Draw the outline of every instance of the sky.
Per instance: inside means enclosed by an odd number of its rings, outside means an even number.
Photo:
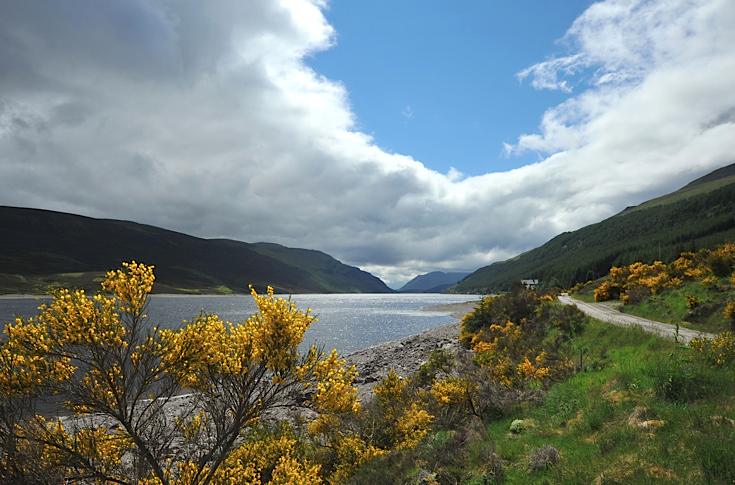
[[[452,168],[466,175],[480,175],[492,171],[506,170],[539,160],[538,156],[531,153],[513,157],[504,156],[503,143],[511,142],[521,133],[535,130],[545,109],[564,100],[566,94],[555,90],[534,90],[517,78],[516,73],[554,53],[564,51],[557,43],[577,16],[591,4],[591,0],[567,0],[555,2],[540,0],[454,2],[417,0],[354,2],[344,1],[332,2],[324,14],[335,30],[335,45],[306,59],[307,64],[320,74],[344,84],[348,92],[350,105],[357,118],[356,128],[369,134],[383,150],[411,155],[429,168],[446,173]]]
[[[735,160],[735,3],[730,0],[650,0],[467,2],[276,0],[155,1],[151,0],[0,2],[0,203],[137,221],[205,237],[225,237],[318,249],[376,274],[395,287],[417,274],[435,270],[472,270],[539,245],[557,234],[601,220],[627,207],[680,187],[692,179]]]

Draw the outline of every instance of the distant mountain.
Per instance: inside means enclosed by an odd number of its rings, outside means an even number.
[[[479,269],[457,284],[451,291],[464,292],[489,292],[508,289],[513,282],[528,278],[539,279],[541,284],[567,286],[604,276],[612,265],[630,264],[635,261],[651,262],[657,259],[669,262],[682,251],[711,247],[726,241],[735,241],[735,163],[717,170],[688,184],[680,190],[627,209],[610,218],[575,231],[562,233],[541,246],[506,261],[494,263]]]
[[[261,289],[270,283],[279,293],[360,292],[383,293],[393,292],[380,279],[358,268],[346,265],[320,251],[290,248],[270,243],[251,244],[233,240],[200,238],[152,226],[127,221],[99,219],[45,210],[0,206],[0,227],[3,235],[0,239],[0,293],[44,293],[50,284],[97,289],[105,271],[119,266],[122,261],[134,260],[155,265],[156,281],[154,293],[219,293],[246,292],[249,283]]]
[[[420,275],[415,277],[397,291],[401,292],[428,293],[438,293],[443,291],[452,286],[470,273],[466,272],[445,272],[435,271]]]

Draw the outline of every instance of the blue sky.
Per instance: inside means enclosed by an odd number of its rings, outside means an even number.
[[[324,13],[337,32],[335,46],[306,60],[319,73],[346,86],[359,129],[373,136],[384,150],[411,155],[430,168],[446,173],[452,166],[468,176],[510,169],[540,159],[535,153],[509,157],[503,153],[502,142],[515,143],[519,134],[536,132],[543,111],[567,98],[564,92],[532,89],[528,81],[520,82],[515,73],[566,49],[560,40],[575,18],[591,4],[591,0],[522,0],[457,2],[409,0],[377,0],[365,1],[335,0]]]

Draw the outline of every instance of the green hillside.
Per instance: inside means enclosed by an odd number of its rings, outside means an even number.
[[[392,292],[380,279],[357,268],[345,265],[328,255],[318,251],[288,248],[275,244],[260,243],[255,244],[219,239],[208,240],[151,226],[126,221],[98,219],[44,210],[0,206],[0,226],[4,235],[0,240],[0,293],[45,293],[49,287],[58,285],[96,289],[105,270],[118,267],[121,261],[135,260],[155,265],[157,280],[154,291],[170,293],[226,293],[247,291],[248,283],[260,288],[270,284],[281,292]]]
[[[382,281],[371,274],[352,266],[345,265],[327,254],[320,251],[296,248],[291,248],[276,244],[260,242],[251,245],[252,249],[261,254],[303,269],[310,273],[320,286],[323,292],[384,292],[389,291]]]
[[[527,278],[538,278],[543,284],[567,286],[606,275],[612,265],[630,264],[635,261],[651,262],[657,259],[669,261],[683,251],[713,246],[722,242],[735,240],[735,165],[729,165],[693,182],[680,190],[628,209],[608,219],[572,232],[563,233],[539,247],[506,261],[495,263],[479,269],[460,282],[453,290],[460,292],[493,291],[508,289],[512,283]]]

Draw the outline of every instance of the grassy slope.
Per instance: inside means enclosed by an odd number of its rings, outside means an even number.
[[[94,281],[105,271],[119,266],[120,262],[133,259],[155,265],[157,279],[156,292],[245,292],[249,283],[261,288],[269,284],[284,292],[325,292],[348,291],[390,292],[389,288],[376,278],[357,269],[342,264],[325,254],[313,251],[343,273],[335,274],[315,270],[309,259],[285,258],[261,253],[251,244],[228,240],[208,240],[151,226],[125,221],[97,219],[43,210],[0,207],[0,226],[9,237],[0,239],[0,291],[7,293],[26,292],[44,292],[47,286],[57,284],[96,289]],[[282,253],[297,251],[279,246]],[[84,276],[69,276],[70,272]]]
[[[716,286],[707,286],[698,281],[688,281],[678,288],[665,290],[658,294],[649,296],[639,303],[619,304],[620,311],[652,320],[674,324],[679,324],[684,327],[699,331],[715,333],[728,329],[728,324],[723,315],[724,305],[735,298],[735,289],[731,284],[728,278],[721,278]],[[593,289],[599,282],[594,282],[583,287],[573,294],[574,298],[590,303],[594,302]],[[699,302],[699,308],[693,312],[688,308],[687,296],[695,296]]]
[[[727,329],[727,324],[722,313],[725,303],[734,297],[733,290],[727,291],[726,279],[723,279],[723,284],[713,287],[708,287],[699,282],[688,282],[679,288],[666,290],[658,295],[652,295],[637,304],[630,304],[620,307],[624,312],[650,319],[674,324],[678,323],[686,327],[707,332],[717,332]],[[687,303],[687,296],[694,296],[700,301],[700,312],[690,312]]]
[[[567,381],[553,386],[540,406],[531,407],[490,425],[490,435],[495,439],[497,452],[511,464],[506,469],[507,483],[589,483],[601,476],[601,483],[648,483],[657,482],[724,483],[735,478],[735,428],[731,424],[717,425],[715,415],[735,419],[735,384],[731,369],[715,369],[696,364],[677,370],[671,359],[687,359],[690,351],[671,342],[636,330],[622,329],[594,322],[578,341],[578,345],[589,349],[588,361],[602,369],[579,373]],[[559,465],[537,474],[528,474],[527,465],[529,451],[548,443],[559,450],[562,458]],[[628,419],[638,405],[648,409],[646,418],[664,421],[660,429],[645,430],[629,425]],[[532,419],[537,425],[519,436],[506,432],[514,418]],[[663,383],[677,380],[687,375],[680,394],[671,390],[668,398],[659,395],[656,389]]]
[[[575,342],[576,349],[585,349],[585,370],[565,381],[553,384],[540,403],[522,405],[509,414],[486,424],[482,432],[440,431],[431,434],[414,453],[417,458],[412,469],[394,469],[390,461],[380,464],[380,474],[396,483],[415,483],[422,467],[437,472],[437,465],[464,477],[461,483],[480,484],[495,482],[484,480],[490,450],[494,450],[504,462],[505,483],[633,483],[731,483],[735,476],[735,420],[735,399],[735,382],[732,369],[717,369],[706,366],[693,359],[689,349],[636,329],[615,327],[593,320]],[[543,445],[551,445],[560,452],[560,463],[539,472],[528,472],[529,456]],[[646,407],[645,419],[661,421],[661,428],[642,429],[627,422],[637,407]],[[518,418],[534,424],[519,434],[509,433],[510,424]]]
[[[726,171],[718,173],[723,177],[707,178],[674,193],[648,202],[600,222],[575,231],[561,234],[543,245],[509,260],[481,268],[460,282],[454,289],[459,292],[506,290],[512,282],[525,278],[538,278],[547,283],[554,283],[565,287],[605,275],[612,265],[628,264],[637,261],[651,262],[656,259],[670,260],[682,251],[711,246],[735,239],[735,177]]]
[[[656,198],[639,205],[628,210],[630,212],[639,211],[680,201],[694,196],[701,195],[731,184],[735,183],[735,174],[724,178],[688,185],[677,191],[671,194]]]

